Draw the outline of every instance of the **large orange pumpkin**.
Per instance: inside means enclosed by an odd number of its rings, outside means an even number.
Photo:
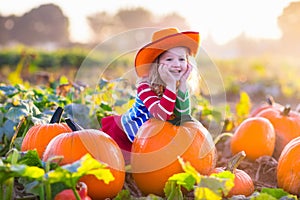
[[[46,147],[51,140],[53,138],[58,135],[62,133],[70,132],[72,131],[68,126],[66,123],[60,123],[61,117],[63,112],[63,108],[59,107],[58,107],[54,113],[49,123],[50,124],[37,124],[31,127],[27,132],[23,139],[21,146],[21,151],[24,151],[36,149],[40,158],[42,158],[43,152],[45,151]]]
[[[191,121],[191,117],[186,117],[180,124],[174,125],[179,121],[175,120],[171,122],[167,121],[162,121],[154,118],[149,120],[141,126],[135,139],[133,142],[131,156],[132,175],[139,189],[146,195],[151,193],[162,196],[165,194],[163,190],[168,178],[174,174],[182,172],[182,168],[178,160],[178,156],[191,163],[199,173],[206,175],[215,167],[216,161],[216,150],[210,134],[206,128],[198,121]]]
[[[263,103],[259,105],[259,106],[252,110],[252,111],[249,116],[250,117],[254,117],[256,116],[261,112],[269,108],[280,110],[283,109],[284,106],[276,102],[275,101],[273,97],[269,95],[268,97],[267,95],[266,102]]]
[[[52,139],[45,151],[43,156],[43,160],[46,161],[50,158],[54,156],[63,156],[63,159],[58,163],[61,165],[72,163],[78,160],[83,156],[88,153],[92,155],[92,157],[101,162],[107,164],[109,168],[115,179],[108,184],[105,184],[102,180],[98,180],[94,175],[88,175],[84,176],[79,180],[85,183],[88,187],[88,195],[93,199],[101,199],[112,198],[117,195],[122,188],[125,180],[125,164],[122,152],[117,144],[110,136],[103,132],[95,129],[79,129],[78,126],[68,119],[66,121],[70,126],[74,132],[61,134]]]
[[[232,136],[230,146],[232,154],[235,154],[241,151],[245,151],[248,159],[254,160],[262,156],[272,156],[275,146],[275,132],[274,128],[269,120],[265,118],[261,117],[252,117],[244,120],[237,128]]]
[[[235,176],[234,181],[234,185],[233,187],[226,196],[227,197],[231,197],[234,195],[243,195],[247,196],[251,195],[254,191],[254,184],[251,177],[244,171],[240,169],[237,168],[239,164],[246,155],[244,151],[242,151],[233,156],[231,160],[229,160],[228,165],[225,167],[218,167],[213,170],[212,173],[218,173],[222,172],[226,170],[231,171]]]
[[[298,195],[300,194],[300,137],[296,137],[287,144],[284,148],[278,160],[277,173],[277,182],[278,186],[288,192],[293,194]]]
[[[283,110],[281,110],[267,109],[258,114],[258,116],[263,117],[269,120],[272,124],[275,130],[276,135],[276,139],[275,148],[273,155],[274,158],[278,159],[285,145],[294,138],[300,136],[300,118],[299,114],[294,111],[292,111],[290,106],[286,105]]]

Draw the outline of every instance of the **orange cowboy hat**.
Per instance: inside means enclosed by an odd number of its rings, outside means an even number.
[[[182,46],[187,47],[190,51],[190,56],[196,56],[199,46],[200,39],[199,32],[188,31],[184,32],[179,32],[177,28],[166,28],[168,29],[163,29],[153,33],[152,38],[152,42],[146,45],[139,50],[136,55],[135,60],[135,66],[136,72],[139,77],[148,76],[151,65],[158,56],[162,53],[167,50],[175,47]]]

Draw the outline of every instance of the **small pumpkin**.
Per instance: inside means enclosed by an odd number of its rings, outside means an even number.
[[[252,111],[249,116],[250,117],[254,117],[256,116],[261,112],[269,108],[271,108],[277,110],[281,110],[284,106],[276,102],[275,102],[274,98],[270,95],[268,95],[265,102],[260,105],[254,109]]]
[[[54,200],[77,200],[72,189],[67,189],[65,190],[64,190],[55,195],[55,196]],[[92,200],[88,195],[87,193],[88,189],[86,184],[83,182],[78,182],[76,186],[76,189],[79,195],[81,200]]]
[[[171,121],[164,121],[153,118],[149,120],[141,126],[136,137],[133,142],[132,146],[131,159],[132,175],[135,182],[144,195],[153,194],[164,196],[164,192],[163,190],[168,178],[177,173],[183,172],[180,164],[178,160],[178,156],[191,163],[199,173],[206,175],[215,167],[216,161],[216,150],[210,134],[208,131],[200,122],[193,119],[189,116],[186,116],[181,119],[176,118]]]
[[[267,109],[258,114],[258,116],[263,117],[269,120],[272,124],[275,130],[276,135],[276,139],[275,148],[273,155],[274,158],[278,159],[285,145],[294,138],[300,136],[300,115],[294,111],[292,111],[290,105],[286,105],[282,110]]]
[[[40,158],[42,158],[43,152],[45,151],[46,147],[51,140],[53,138],[58,135],[62,133],[70,132],[72,131],[68,126],[66,123],[60,123],[61,117],[63,112],[63,108],[61,107],[57,107],[49,123],[50,124],[37,124],[31,127],[27,132],[23,139],[21,146],[21,151],[24,151],[36,149]]]
[[[300,137],[295,137],[297,138],[292,139],[284,148],[278,160],[277,171],[277,181],[278,187],[279,187],[292,194],[299,195],[300,193]]]
[[[261,156],[272,156],[275,146],[275,131],[273,126],[269,120],[265,118],[261,117],[252,117],[246,119],[238,126],[233,135],[230,142],[230,148],[233,155],[241,151],[245,151],[247,158],[251,160],[255,160]]]
[[[231,197],[234,195],[243,195],[247,196],[251,195],[254,191],[254,184],[252,178],[243,170],[237,168],[241,161],[246,157],[246,154],[243,150],[232,157],[228,162],[227,166],[225,167],[218,167],[214,169],[213,169],[212,173],[219,173],[224,171],[227,170],[231,172],[235,175],[234,181],[234,185],[233,187],[226,196],[227,197]]]
[[[63,156],[63,159],[57,164],[62,165],[73,163],[78,160],[83,156],[88,153],[97,160],[107,165],[115,179],[108,184],[105,184],[102,180],[98,180],[94,175],[85,175],[79,180],[87,184],[88,190],[88,195],[93,199],[101,199],[112,198],[117,195],[122,188],[125,181],[125,162],[121,150],[115,141],[108,135],[100,130],[92,129],[83,129],[77,124],[70,119],[66,119],[67,123],[74,132],[61,134],[52,139],[44,152],[43,159],[45,161],[54,156]]]

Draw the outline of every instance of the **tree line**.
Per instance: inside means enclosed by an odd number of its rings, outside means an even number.
[[[6,45],[12,43],[21,43],[27,45],[35,45],[49,43],[54,43],[59,46],[70,44],[69,19],[63,13],[60,7],[52,3],[48,4],[42,5],[29,11],[20,17],[13,15],[5,17],[0,15],[0,45]],[[171,13],[158,19],[157,20],[150,11],[140,7],[132,9],[120,9],[116,14],[112,14],[105,12],[94,13],[87,17],[88,22],[94,36],[93,38],[93,42],[100,42],[109,34],[116,34],[114,33],[136,28],[145,27],[145,25],[149,27],[164,26],[176,26],[181,29],[188,29],[189,27],[186,19],[176,13]]]
[[[58,47],[64,47],[72,45],[70,41],[69,25],[69,21],[68,17],[64,15],[60,7],[52,3],[42,5],[29,11],[21,16],[10,15],[5,17],[0,15],[0,46],[5,46],[13,43],[29,45],[37,45],[54,44]],[[189,25],[185,18],[176,13],[172,13],[162,16],[156,16],[148,10],[140,7],[129,9],[120,9],[114,14],[103,12],[94,13],[86,18],[93,34],[92,44],[96,44],[100,42],[110,35],[132,29],[136,28],[151,27],[156,27],[175,26],[183,30],[189,29]],[[238,37],[229,43],[225,48],[234,46],[239,49],[240,54],[246,54],[250,51],[255,52],[259,52],[263,49],[273,50],[280,49],[276,52],[292,54],[300,51],[300,36],[300,3],[299,1],[290,3],[287,7],[283,9],[281,14],[277,19],[277,23],[282,35],[280,41],[264,41],[263,44],[245,37],[243,34]],[[216,52],[223,51],[221,47],[217,47]],[[213,43],[213,40],[206,43]],[[216,46],[214,43],[210,46]],[[259,50],[257,46],[260,46]]]

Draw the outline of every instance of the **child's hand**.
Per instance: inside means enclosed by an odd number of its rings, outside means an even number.
[[[188,63],[186,72],[182,75],[179,86],[179,90],[183,92],[185,92],[187,89],[187,83],[186,83],[189,76],[193,68],[193,65],[189,63]]]
[[[164,64],[160,64],[158,68],[158,71],[161,78],[166,84],[168,88],[169,89],[173,91],[176,91],[176,80],[172,73],[169,71],[168,67]]]
[[[189,63],[188,63],[186,72],[182,75],[181,80],[181,82],[186,82],[186,81],[188,78],[192,70],[193,66]]]

